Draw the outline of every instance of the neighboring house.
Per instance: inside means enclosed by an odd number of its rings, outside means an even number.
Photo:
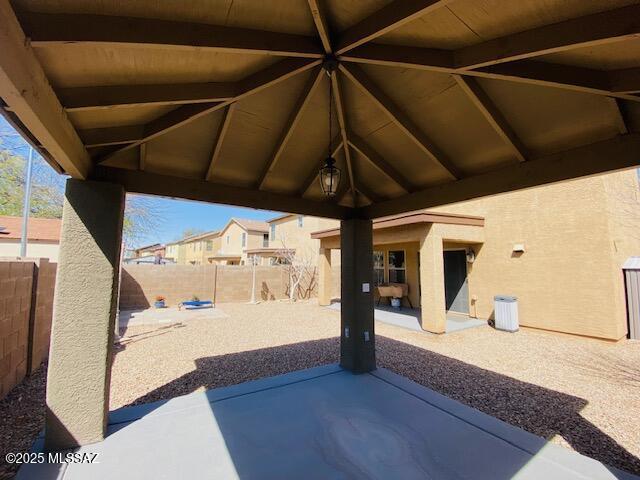
[[[61,220],[53,218],[29,218],[27,232],[28,233],[26,256],[34,258],[46,258],[53,262],[57,262],[59,249]],[[0,257],[15,257],[20,255],[20,249],[22,226],[22,217],[6,216],[0,216]]]
[[[165,245],[158,243],[153,244],[133,249],[133,254],[131,258],[153,257],[157,257],[164,258],[166,255],[166,249]]]
[[[156,255],[144,255],[139,257],[130,257],[123,260],[123,263],[128,264],[162,264],[160,265],[169,264],[173,264],[176,262],[172,259],[164,257],[160,257]]]
[[[181,240],[174,242],[166,244],[166,249],[165,258],[169,259],[178,264],[185,264],[185,246]]]
[[[200,265],[208,263],[213,263],[209,257],[215,253],[220,247],[220,231],[210,231],[181,240],[181,244],[184,248],[182,264]]]
[[[636,171],[625,171],[459,203],[437,208],[374,220],[374,283],[395,282],[409,284],[409,299],[414,307],[421,307],[422,328],[437,333],[444,332],[447,314],[456,313],[485,319],[493,317],[494,295],[512,295],[518,298],[520,324],[524,326],[614,340],[622,339],[628,332],[622,266],[628,257],[640,254],[640,195]],[[313,233],[312,238],[321,241],[321,254],[319,260],[319,302],[327,305],[333,296],[339,295],[339,277],[331,272],[331,251],[340,248],[340,233],[338,227]]]
[[[263,247],[268,240],[268,224],[262,221],[238,218],[231,218],[225,227],[220,231],[219,238],[219,249],[206,257],[212,263],[228,265],[243,265],[248,263],[247,251]]]
[[[338,227],[340,221],[310,216],[291,214],[284,214],[268,221],[268,235],[265,235],[263,245],[257,248],[248,249],[246,253],[250,256],[255,255],[261,258],[260,264],[269,265],[280,263],[285,263],[293,258],[303,261],[316,264],[321,241],[311,238],[311,233],[317,230]]]

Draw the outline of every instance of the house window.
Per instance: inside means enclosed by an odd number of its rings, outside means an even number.
[[[405,252],[402,250],[398,250],[396,251],[389,251],[388,254],[389,282],[390,283],[406,283],[406,273]]]
[[[241,238],[241,245],[243,248],[246,247],[246,234],[247,233],[243,232]]]
[[[230,243],[230,235],[227,235],[226,238],[226,244],[229,245]]]
[[[373,251],[373,264],[374,272],[373,270],[374,275],[373,280],[374,286],[380,285],[384,283],[384,252],[380,251]]]
[[[269,246],[269,234],[263,234],[263,248],[268,248]]]
[[[270,239],[271,241],[275,241],[276,237],[276,225],[274,224],[273,223],[270,227]]]
[[[210,240],[209,239],[206,243],[206,249],[207,251],[211,251],[213,248],[213,242]]]
[[[299,215],[297,219],[299,229],[303,227],[304,220],[304,216],[303,215]]]

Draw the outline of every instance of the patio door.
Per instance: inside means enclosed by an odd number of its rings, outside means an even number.
[[[446,310],[459,313],[469,314],[469,302],[467,273],[466,252],[463,250],[452,250],[450,251],[444,251],[444,272],[445,294]]]

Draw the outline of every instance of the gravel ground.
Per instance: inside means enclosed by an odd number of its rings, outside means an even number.
[[[440,336],[414,332],[383,324],[377,324],[378,364],[448,396],[540,436],[621,469],[640,474],[640,428],[640,344],[626,341],[613,343],[529,330],[509,334],[482,327]],[[310,303],[272,302],[258,305],[226,304],[220,306],[228,318],[196,319],[181,324],[131,327],[125,330],[114,361],[112,376],[111,409],[143,403],[338,361],[339,352],[339,313]],[[0,452],[25,450],[42,426],[45,376],[39,373],[0,402]],[[6,412],[19,410],[24,413],[9,419]]]

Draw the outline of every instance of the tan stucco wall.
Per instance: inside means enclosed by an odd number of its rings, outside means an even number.
[[[640,255],[640,209],[636,171],[626,171],[521,191],[488,198],[439,207],[436,211],[484,216],[485,220],[484,234],[486,241],[478,251],[476,260],[469,272],[469,296],[477,296],[475,307],[480,318],[487,318],[493,314],[493,296],[497,294],[516,295],[519,299],[520,324],[527,326],[611,339],[621,339],[626,333],[626,319],[621,264],[629,255]],[[526,251],[520,255],[512,252],[515,243],[524,243]]]
[[[247,231],[235,222],[230,222],[220,234],[220,240],[219,253],[227,255],[236,255],[240,256],[240,262],[246,265],[247,261],[246,249],[255,249],[263,247],[263,236],[265,232]],[[242,247],[242,233],[246,233],[246,246]],[[227,243],[227,237],[229,237],[229,243]],[[223,261],[218,263],[225,263]]]
[[[53,262],[58,262],[59,244],[57,243],[41,241],[29,241],[27,244],[27,257],[36,258],[46,258]],[[0,257],[15,257],[20,255],[20,241],[16,239],[0,239]]]
[[[270,239],[269,245],[273,248],[281,248],[296,249],[296,257],[304,258],[315,263],[318,259],[318,254],[320,246],[320,240],[311,238],[311,233],[321,230],[339,227],[340,221],[310,216],[303,216],[303,223],[301,228],[298,223],[298,215],[292,215],[272,221],[269,225],[275,225],[275,239]],[[339,264],[339,256],[333,258],[332,264]]]
[[[207,259],[214,254],[220,249],[221,240],[219,234],[213,234],[209,236],[200,238],[196,240],[182,244],[176,249],[171,250],[177,250],[178,264],[203,265],[209,263],[212,263]],[[183,254],[180,256],[180,246],[183,250]]]

